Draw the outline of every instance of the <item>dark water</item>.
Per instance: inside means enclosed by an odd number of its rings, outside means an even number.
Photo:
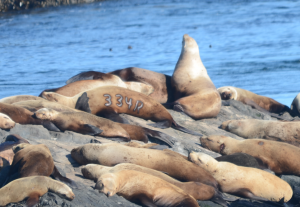
[[[0,98],[21,94],[28,94],[37,95],[44,89],[62,86],[68,78],[83,71],[92,70],[106,72],[131,66],[140,67],[171,75],[180,54],[182,37],[186,33],[193,37],[198,43],[202,60],[212,80],[217,87],[229,85],[243,88],[259,94],[271,97],[289,106],[293,99],[300,91],[300,1],[216,1],[148,0],[132,0],[116,1],[112,0],[88,4],[47,9],[39,9],[20,13],[0,14]],[[129,51],[128,45],[133,46]]]

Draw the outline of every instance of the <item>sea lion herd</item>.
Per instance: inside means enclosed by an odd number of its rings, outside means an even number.
[[[166,108],[171,106],[175,110],[185,114],[196,120],[216,117],[220,111],[223,99],[226,106],[229,99],[236,100],[283,120],[281,114],[285,112],[298,117],[300,113],[300,94],[295,98],[290,108],[270,98],[258,95],[243,89],[227,86],[216,89],[200,58],[199,49],[195,40],[187,34],[183,36],[181,53],[172,76],[165,75],[141,68],[127,68],[106,73],[91,71],[81,73],[69,79],[66,85],[59,88],[43,90],[39,96],[23,95],[7,97],[0,100],[0,128],[9,130],[17,124],[42,125],[50,131],[73,131],[82,134],[105,137],[123,143],[88,144],[75,148],[71,152],[71,157],[82,166],[81,170],[84,177],[95,181],[95,189],[108,196],[119,195],[132,202],[146,206],[176,207],[185,206],[199,206],[196,200],[210,200],[226,207],[233,199],[222,195],[226,193],[259,201],[280,203],[289,202],[298,191],[278,176],[283,175],[291,175],[300,176],[300,147],[300,138],[297,121],[259,120],[254,119],[244,120],[229,120],[222,123],[221,128],[247,139],[239,140],[220,135],[204,136],[178,124]],[[60,174],[55,165],[49,148],[45,144],[33,145],[18,135],[9,135],[0,146],[0,171],[9,166],[9,173],[0,189],[0,207],[26,199],[26,206],[36,206],[40,197],[50,190],[69,200],[73,200],[75,196],[72,189],[80,188],[80,184]],[[202,147],[223,155],[215,159],[207,154],[192,151],[188,157],[154,143],[148,143],[150,137],[173,147],[176,138],[162,132],[131,124],[119,114],[127,114],[153,121],[149,125],[159,128],[171,127],[189,134],[199,136]],[[147,144],[140,144],[131,140],[141,141]],[[57,180],[50,179],[50,175]]]

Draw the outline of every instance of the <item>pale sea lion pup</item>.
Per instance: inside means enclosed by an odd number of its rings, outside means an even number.
[[[222,123],[221,128],[232,133],[245,138],[262,138],[270,140],[280,141],[288,143],[296,146],[300,146],[300,136],[299,132],[300,122],[285,122],[269,120],[247,119],[242,120],[229,120]]]
[[[193,152],[189,154],[189,158],[192,162],[209,171],[218,182],[219,182],[221,190],[224,192],[237,195],[256,200],[266,201],[266,199],[271,201],[278,202],[282,200],[287,203],[292,197],[293,193],[292,187],[288,183],[283,180],[272,174],[259,169],[254,168],[244,167],[238,166],[228,162],[218,162],[212,157],[206,154],[202,153],[197,153]]]
[[[10,129],[14,127],[15,126],[15,122],[8,116],[6,114],[0,113],[0,128],[3,129]]]
[[[112,196],[117,193],[118,195],[123,197],[128,200],[133,202],[137,202],[147,206],[170,207],[183,207],[181,206],[197,207],[199,206],[196,200],[191,196],[182,191],[181,189],[157,177],[144,173],[136,171],[130,170],[123,170],[113,173],[108,173],[101,176],[98,180],[96,184],[95,189],[97,189],[108,196]]]
[[[31,207],[36,205],[39,201],[39,197],[40,197],[49,191],[53,192],[69,200],[74,200],[75,196],[71,189],[66,185],[60,182],[44,176],[33,176],[31,177],[21,178],[16,180],[9,183],[5,186],[0,189],[0,206],[5,206],[10,203],[14,203],[19,202],[27,198],[27,206]]]
[[[215,152],[219,153],[223,155],[229,155],[240,152],[249,154],[257,159],[275,173],[279,175],[283,174],[300,176],[300,162],[298,161],[300,156],[300,148],[292,145],[280,142],[260,139],[238,140],[229,137],[223,136],[215,135],[200,139],[202,146]]]
[[[174,109],[178,111],[182,111],[191,117],[195,119],[199,119],[215,117],[217,116],[221,108],[221,99],[219,94],[210,78],[207,73],[206,69],[203,64],[200,58],[199,49],[197,44],[195,40],[186,34],[183,37],[181,54],[175,68],[172,78],[172,86],[175,90],[175,99],[177,99],[174,103]]]
[[[294,99],[291,105],[291,114],[294,116],[300,116],[300,92]]]
[[[243,103],[251,106],[257,109],[257,110],[264,111],[260,109],[262,108],[267,111],[273,113],[278,113],[286,111],[290,111],[289,107],[286,106],[278,102],[271,98],[259,95],[247,90],[235,87],[229,86],[225,86],[217,89],[221,96],[222,100],[228,100],[230,99],[239,101]]]
[[[170,183],[182,189],[186,193],[193,197],[197,200],[211,200],[220,204],[224,206],[227,206],[221,195],[217,193],[213,187],[203,184],[196,182],[182,182],[178,181],[163,173],[152,169],[137,165],[129,163],[123,163],[117,165],[113,167],[108,167],[100,165],[94,164],[89,164],[82,168],[81,170],[84,177],[91,179],[97,182],[98,178],[104,174],[109,173],[113,173],[118,172],[124,170],[133,170],[152,175]]]
[[[7,97],[0,99],[1,104],[2,103],[11,104],[16,103],[21,101],[34,100],[44,100],[43,98],[35,96],[29,95],[16,95],[18,96],[13,96]]]

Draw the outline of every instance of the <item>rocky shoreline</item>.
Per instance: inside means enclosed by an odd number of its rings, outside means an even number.
[[[49,131],[42,126],[32,125],[24,125],[16,124],[16,126],[10,130],[0,130],[0,141],[4,142],[6,137],[10,134],[17,134],[28,140],[32,144],[46,144],[51,151],[55,164],[63,174],[79,183],[82,188],[73,190],[76,197],[73,201],[68,201],[59,197],[56,194],[49,192],[40,198],[40,206],[118,206],[138,206],[117,195],[108,198],[103,194],[94,189],[94,182],[83,177],[81,173],[81,166],[74,161],[71,157],[70,152],[75,147],[88,143],[102,143],[113,142],[110,140],[102,137],[98,137],[83,135],[73,132],[68,131],[64,132],[53,132]],[[238,101],[231,100],[229,101],[223,101],[222,107],[219,115],[215,118],[198,120],[196,121],[185,115],[169,109],[169,111],[178,123],[187,128],[206,135],[224,135],[232,137],[236,139],[244,139],[219,128],[222,122],[227,120],[253,118],[267,120],[275,119],[264,113],[250,107]],[[220,156],[219,154],[212,152],[201,147],[199,137],[187,134],[171,128],[165,129],[159,129],[148,126],[149,122],[139,118],[123,114],[124,118],[128,119],[131,124],[142,126],[161,131],[174,137],[177,141],[172,149],[173,150],[187,156],[190,151],[203,152],[215,157]],[[278,206],[273,203],[264,203],[237,198],[239,199],[231,203],[231,206],[255,206],[259,207]],[[300,178],[296,176],[281,176],[285,180],[292,186],[300,186]],[[210,201],[199,201],[199,205],[207,207],[210,206],[214,207],[221,206]],[[0,184],[4,182],[6,175],[9,170],[8,166],[0,172]],[[6,206],[23,206],[24,201],[17,204],[10,204]],[[298,206],[294,203],[289,202],[290,206]],[[285,117],[289,117],[289,114],[284,114]]]

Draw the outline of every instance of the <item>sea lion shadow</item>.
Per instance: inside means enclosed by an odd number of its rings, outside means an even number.
[[[74,167],[80,167],[81,165],[74,160],[71,155],[72,154],[67,154],[66,157],[69,161],[73,168]]]

